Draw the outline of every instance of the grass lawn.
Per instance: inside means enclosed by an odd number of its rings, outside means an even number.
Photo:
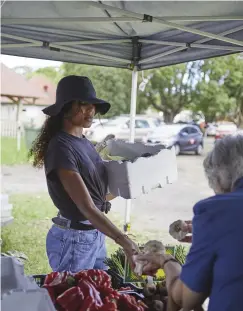
[[[4,165],[8,165],[23,164],[28,163],[28,157],[27,159],[28,151],[26,147],[24,139],[22,139],[21,144],[21,149],[18,153],[17,150],[17,142],[16,138],[6,137],[1,137],[1,164]]]
[[[1,137],[1,164],[4,165],[12,165],[25,164],[29,162],[28,159],[28,150],[26,146],[26,143],[24,138],[22,138],[21,143],[21,149],[18,153],[17,150],[17,140],[16,138],[8,137]]]
[[[57,211],[49,198],[48,194],[43,194],[30,195],[22,194],[14,195],[10,197],[10,200],[13,205],[13,210],[14,222],[2,229],[2,252],[13,250],[21,252],[28,256],[28,260],[25,264],[25,274],[45,274],[51,271],[48,262],[45,250],[45,241],[47,232],[52,223],[51,218],[56,215]],[[159,237],[159,232],[150,232],[141,234],[135,233],[136,239],[139,243],[145,242],[152,238]],[[117,214],[113,212],[110,212],[110,218],[121,230],[123,226],[123,219]],[[108,254],[110,254],[117,249],[117,245],[107,237],[107,244]]]

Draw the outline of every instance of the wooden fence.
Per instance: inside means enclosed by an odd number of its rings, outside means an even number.
[[[17,122],[15,121],[5,120],[1,120],[1,136],[6,137],[17,137]]]

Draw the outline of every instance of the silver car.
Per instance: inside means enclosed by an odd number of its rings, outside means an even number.
[[[90,140],[98,143],[102,141],[108,137],[112,136],[117,139],[121,139],[127,141],[129,140],[130,130],[130,120],[129,116],[120,116],[111,119],[103,125],[98,125],[94,128],[86,131],[86,137]],[[158,118],[142,116],[136,116],[135,121],[135,141],[142,141],[143,137],[149,133],[153,129],[160,126],[163,122]]]

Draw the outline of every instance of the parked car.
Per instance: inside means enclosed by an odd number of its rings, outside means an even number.
[[[108,119],[94,119],[90,128],[85,128],[84,130],[84,134],[86,134],[88,130],[89,132],[89,130],[94,128],[98,125],[102,125],[106,123],[107,121],[108,123]]]
[[[236,133],[238,130],[236,125],[232,122],[219,122],[218,125],[215,136],[215,140],[217,140],[222,138],[227,135],[231,135]]]
[[[195,152],[195,154],[200,155],[202,154],[204,145],[203,138],[203,134],[198,126],[186,124],[172,124],[170,125],[164,125],[154,130],[153,133],[149,134],[145,137],[143,141],[148,144],[162,144],[168,147],[174,146],[175,148],[176,156],[183,152]]]
[[[128,141],[130,133],[130,120],[129,116],[120,116],[111,119],[103,125],[98,125],[94,128],[86,131],[86,136],[88,139],[98,143],[102,141],[107,138],[107,136],[113,135],[116,139],[120,139]],[[152,117],[140,116],[136,116],[135,121],[135,141],[142,141],[143,138],[148,132],[161,125],[161,120],[157,118]]]
[[[218,125],[217,123],[209,123],[206,128],[206,136],[215,136],[217,131]]]

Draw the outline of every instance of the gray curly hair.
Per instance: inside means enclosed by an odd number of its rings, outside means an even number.
[[[230,135],[225,137],[221,140],[217,141],[212,151],[208,154],[203,163],[205,171],[207,177],[209,182],[209,186],[217,193],[225,193],[230,192],[233,190],[235,182],[240,178],[243,177],[243,135]]]

